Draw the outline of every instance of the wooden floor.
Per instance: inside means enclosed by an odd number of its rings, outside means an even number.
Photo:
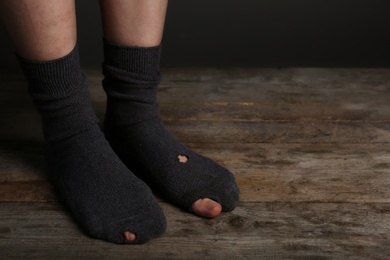
[[[182,211],[160,199],[160,203],[167,217],[168,227],[165,235],[145,245],[117,245],[89,238],[80,231],[53,192],[44,174],[44,146],[40,126],[40,120],[26,92],[26,84],[22,75],[14,71],[1,71],[0,77],[0,259],[17,258],[58,259],[99,258],[158,259],[390,259],[390,69],[166,69],[159,92],[161,114],[167,128],[188,146],[227,167],[234,173],[241,190],[241,201],[236,209],[213,220],[202,219]],[[100,85],[100,69],[87,69],[94,106],[101,119],[104,113],[105,97]]]

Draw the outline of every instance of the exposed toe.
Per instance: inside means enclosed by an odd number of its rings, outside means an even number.
[[[203,198],[205,199],[200,199],[193,203],[192,207],[192,211],[197,215],[208,218],[214,218],[221,214],[222,208],[222,206],[218,203],[217,202],[207,198]]]
[[[123,237],[126,241],[130,241],[131,242],[136,240],[136,236],[135,234],[130,232],[131,231],[126,231],[123,233]]]

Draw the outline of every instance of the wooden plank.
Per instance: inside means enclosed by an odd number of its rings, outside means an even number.
[[[390,112],[390,106],[388,102],[382,103],[367,100],[367,102],[356,104],[346,102],[342,104],[330,102],[328,103],[311,103],[307,102],[299,104],[293,104],[273,102],[264,103],[244,102],[161,102],[160,106],[160,114],[163,121],[197,121],[220,122],[327,122],[359,122],[363,123],[368,122],[376,123],[381,122],[389,122]],[[8,112],[0,115],[7,127],[16,127],[27,120],[27,122],[40,127],[40,118],[32,104],[11,105],[3,104],[0,107]],[[106,106],[105,102],[94,102],[93,104],[96,112],[100,119],[103,120]]]
[[[0,182],[24,181],[28,181],[43,180],[45,177],[44,144],[42,142],[38,143],[25,143],[15,142],[11,143],[7,142],[8,143],[0,143]]]
[[[302,142],[306,139],[310,142],[386,142],[390,141],[388,132],[390,113],[388,88],[389,70],[301,69],[275,70],[264,69],[232,70],[213,70],[183,70],[167,71],[167,76],[159,92],[162,117],[170,129],[184,142]],[[1,82],[1,105],[8,113],[1,113],[0,141],[42,142],[40,120],[25,89],[26,84],[22,75],[13,73],[4,76],[6,82]],[[100,86],[101,74],[95,70],[90,70],[91,90],[97,112],[103,119],[105,96]],[[185,123],[189,121],[197,125]]]
[[[390,202],[390,165],[389,160],[390,144],[365,144],[363,150],[361,144],[334,145],[330,144],[239,144],[210,144],[188,143],[189,147],[225,166],[233,172],[241,189],[241,201],[250,202],[260,201],[264,202],[287,201],[298,202],[310,201],[325,202],[359,202],[386,203]],[[39,149],[34,146],[17,149],[13,151],[11,145],[0,154],[0,202],[25,202],[56,201],[49,186],[44,175],[45,168],[43,162],[43,149]],[[43,163],[37,168],[32,159]],[[32,158],[27,161],[23,158]]]
[[[277,70],[252,68],[240,69],[179,69],[163,70],[164,79],[159,89],[159,98],[161,102],[246,102],[267,103],[271,100],[280,103],[330,102],[341,103],[346,101],[356,104],[367,101],[385,103],[390,94],[388,90],[390,79],[390,69],[323,69],[297,68]],[[12,104],[16,101],[20,103],[31,102],[27,93],[27,85],[22,73],[13,71],[1,71],[0,75],[1,79],[0,86],[0,103],[8,102]],[[105,102],[106,98],[101,85],[102,76],[99,69],[89,67],[86,71],[89,78],[90,91],[95,102]]]
[[[352,122],[329,123],[315,122],[311,123],[301,122],[292,123],[288,122],[201,122],[196,121],[192,123],[176,121],[164,122],[166,127],[182,142],[189,143],[191,142],[196,143],[341,143],[386,143],[390,142],[390,123],[385,122],[361,124]]]
[[[0,258],[13,258],[110,258],[157,259],[260,259],[279,258],[288,259],[386,259],[390,253],[390,204],[368,204],[325,203],[242,203],[233,213],[226,213],[214,220],[202,219],[164,203],[160,203],[167,217],[168,227],[165,235],[145,245],[134,246],[117,245],[89,238],[82,233],[58,204],[39,203],[17,204],[0,204]]]
[[[160,112],[161,116],[164,121],[194,121],[233,122],[363,122],[389,122],[390,112],[390,107],[389,102],[381,103],[367,100],[367,102],[355,103],[346,102],[342,104],[334,102],[322,103],[318,102],[314,103],[309,102],[292,104],[280,102],[257,103],[253,102],[192,102],[182,103],[178,102],[164,103],[160,103]],[[104,104],[99,103],[95,105],[97,113],[103,118],[104,110]]]
[[[386,105],[390,95],[388,91],[390,79],[390,69],[298,69],[300,68],[278,70],[272,69],[249,69],[225,69],[221,70],[209,69],[177,69],[164,71],[164,79],[159,89],[158,97],[161,103],[172,102],[186,104],[190,102],[216,102],[269,104],[270,102],[280,104],[293,104],[319,103],[332,105],[337,103],[341,106],[345,103],[346,108],[355,109],[376,110],[374,104]],[[27,93],[27,85],[22,74],[3,72],[0,75],[2,79],[0,83],[0,104],[6,103],[11,104],[32,103]],[[106,97],[101,85],[102,76],[99,69],[91,68],[86,70],[90,80],[90,91],[95,102],[106,102]]]
[[[255,122],[247,121],[237,122],[192,121],[164,121],[165,126],[182,142],[191,143],[330,143],[374,143],[381,142],[386,143],[390,142],[390,122],[386,121],[362,122],[336,122],[271,122]],[[11,119],[4,124],[0,129],[0,142],[4,143],[9,142],[42,142],[43,140],[39,117],[32,117],[22,116],[20,117]]]
[[[7,182],[0,182],[0,203],[17,202],[48,202],[59,201],[63,199],[56,196],[53,189],[48,180],[43,180],[41,181],[29,181]]]
[[[175,68],[162,70],[163,80],[159,89],[159,97],[162,102],[209,102],[214,101],[221,102],[269,102],[269,100],[280,101],[291,103],[342,101],[348,100],[354,103],[364,100],[368,101],[373,97],[384,102],[389,95],[388,90],[390,79],[390,69],[339,69],[303,68],[275,69],[259,68],[207,69],[190,68],[186,69]],[[102,75],[98,69],[91,68],[86,71],[89,77],[92,95],[97,102],[105,102],[105,95],[101,88]]]

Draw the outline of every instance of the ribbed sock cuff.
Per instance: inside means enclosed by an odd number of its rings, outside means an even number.
[[[83,85],[85,80],[80,67],[79,54],[77,44],[74,49],[68,54],[61,58],[49,61],[34,61],[23,58],[17,55],[20,64],[25,76],[29,83],[29,90],[34,93],[41,94],[54,94],[52,95],[68,93],[75,90],[79,90],[81,85]]]
[[[151,76],[159,76],[160,64],[161,49],[161,45],[153,47],[147,47],[125,46],[120,45],[103,40],[105,64],[115,67],[122,70],[136,74],[146,75]]]

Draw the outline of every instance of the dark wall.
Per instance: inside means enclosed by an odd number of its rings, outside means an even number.
[[[164,41],[162,66],[302,66],[367,67],[390,67],[390,1],[385,0],[232,0],[178,0],[169,2]],[[78,11],[79,42],[83,65],[99,65],[101,61],[101,28],[98,1],[77,1]],[[1,55],[0,66],[16,65],[8,40],[2,31],[0,35]]]

